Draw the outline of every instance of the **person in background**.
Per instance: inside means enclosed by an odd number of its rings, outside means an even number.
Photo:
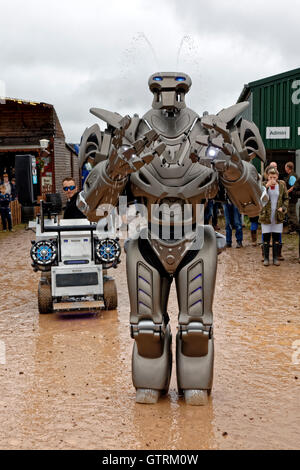
[[[11,195],[11,183],[9,182],[9,178],[7,173],[4,173],[3,176],[3,184],[5,187],[5,191],[10,197]]]
[[[252,246],[257,246],[257,234],[259,217],[257,216],[255,217],[251,217],[249,218],[250,222],[250,228],[251,236]],[[267,181],[267,172],[270,168],[274,167],[277,171],[277,162],[273,161],[265,168],[265,170],[263,176],[263,180]],[[262,261],[264,261],[263,242],[263,233],[262,236]]]
[[[3,227],[3,231],[6,232],[7,230],[7,226],[8,226],[9,231],[13,232],[12,226],[12,222],[10,206],[10,202],[11,198],[9,194],[7,193],[6,192],[6,188],[4,185],[0,185],[0,210],[2,223]]]
[[[207,225],[208,225],[212,216],[213,212],[213,201],[212,199],[208,199],[204,210],[204,224]]]
[[[84,214],[78,209],[76,204],[77,196],[79,192],[75,183],[74,179],[69,177],[64,179],[62,185],[63,185],[63,189],[66,193],[67,195],[67,203],[64,212],[64,219],[69,219],[86,218]]]
[[[272,161],[268,166],[267,164],[267,168],[266,166],[263,176],[263,178],[266,182],[268,178],[267,177],[267,171],[272,167],[276,169],[277,170],[278,170],[277,166],[277,162]]]
[[[220,230],[220,228],[218,224],[218,217],[220,205],[220,203],[214,200],[213,203],[213,207],[212,224],[215,231]]]
[[[210,219],[212,218],[212,224],[214,229],[216,230],[220,230],[220,228],[218,225],[218,217],[219,203],[212,199],[209,199],[205,208],[204,215],[204,224],[207,225],[210,223]]]
[[[226,228],[226,247],[230,248],[232,245],[232,231],[235,227],[236,248],[240,248],[244,245],[242,243],[243,239],[243,235],[241,215],[237,207],[233,204],[227,198],[227,202],[223,204]]]
[[[293,187],[292,191],[295,198],[299,199],[300,197],[300,177],[298,177],[298,178],[293,186]],[[300,207],[299,209],[299,213],[297,219],[297,225],[296,229],[298,233],[298,260],[300,264]],[[297,214],[296,215],[297,217]]]
[[[267,173],[269,169],[273,167],[274,168],[278,171],[277,162],[273,161],[272,161],[266,168],[264,172],[264,180],[266,181],[268,180]],[[284,260],[284,258],[282,255],[282,233],[280,233],[279,249],[278,258],[280,260]],[[264,258],[263,239],[263,233],[262,235],[262,262],[264,262]],[[251,244],[254,246],[254,243]],[[283,182],[285,183],[284,180]]]
[[[289,197],[288,218],[288,233],[293,233],[296,229],[298,221],[297,220],[296,210],[296,206],[298,198],[293,191],[293,187],[298,177],[294,170],[294,166],[293,162],[288,162],[285,166],[285,172],[287,173],[287,177],[285,179],[287,190]]]
[[[82,187],[87,177],[92,169],[92,166],[90,162],[87,162],[83,165],[81,179],[81,183]]]
[[[257,237],[258,223],[259,217],[257,216],[255,217],[251,217],[249,218],[250,222],[250,228],[251,236],[252,246],[257,246]]]
[[[11,180],[11,200],[13,201],[17,199],[17,194],[16,183],[16,179],[13,177]]]
[[[258,219],[261,224],[263,239],[264,266],[269,266],[269,251],[271,238],[272,236],[272,242],[273,264],[279,266],[280,264],[278,260],[280,240],[280,234],[282,233],[284,216],[288,208],[288,196],[285,183],[278,180],[279,174],[277,170],[273,166],[267,170],[267,176],[268,180],[264,184],[266,188],[269,199],[268,203],[263,208]]]

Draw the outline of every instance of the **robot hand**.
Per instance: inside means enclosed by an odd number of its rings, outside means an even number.
[[[190,157],[193,162],[197,161],[201,163],[212,166],[219,172],[221,177],[228,181],[234,181],[240,178],[240,177],[243,172],[243,167],[242,160],[238,152],[234,146],[229,132],[226,128],[226,124],[217,118],[213,119],[209,116],[208,123],[203,117],[202,122],[203,127],[209,130],[209,135],[201,135],[197,137],[193,146]],[[203,146],[207,147],[204,158],[200,158],[199,154]]]
[[[152,143],[158,140],[159,136],[154,130],[150,130],[141,138],[137,140],[130,146],[122,145],[122,139],[126,130],[130,124],[131,120],[127,115],[124,119],[124,125],[115,131],[115,135],[112,142],[113,146],[109,159],[107,168],[107,172],[110,178],[114,180],[119,180],[134,172],[138,171],[142,166],[151,162],[155,156],[160,156],[166,148],[165,144],[160,142],[151,149],[148,149]]]
[[[222,150],[227,157],[227,159],[218,158],[218,154],[215,158],[214,163],[215,167],[222,177],[223,178],[228,181],[235,181],[240,178],[243,172],[243,165],[242,160],[239,155],[237,151],[233,145],[228,143],[224,143]]]

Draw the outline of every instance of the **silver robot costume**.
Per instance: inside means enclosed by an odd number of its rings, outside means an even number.
[[[200,405],[205,403],[212,387],[214,351],[213,342],[213,298],[215,285],[218,248],[216,234],[211,226],[200,226],[197,222],[197,207],[209,198],[214,198],[221,187],[225,189],[228,196],[241,212],[250,216],[257,216],[264,204],[265,196],[258,173],[250,161],[256,156],[265,161],[265,149],[257,127],[239,116],[249,104],[239,103],[221,111],[216,115],[205,115],[201,118],[185,105],[185,95],[191,87],[191,79],[185,73],[154,73],[149,80],[149,87],[154,96],[151,109],[141,119],[136,115],[132,118],[96,108],[91,108],[91,113],[108,123],[107,129],[102,133],[96,124],[84,132],[80,148],[80,161],[82,166],[88,160],[93,167],[78,198],[78,207],[93,221],[98,221],[97,208],[101,205],[116,206],[120,195],[129,184],[134,198],[147,206],[150,224],[145,236],[130,240],[127,244],[127,277],[131,312],[130,316],[131,332],[134,342],[132,362],[133,383],[136,389],[136,401],[142,403],[156,403],[160,394],[168,392],[172,363],[171,343],[172,339],[167,311],[168,298],[171,284],[175,277],[179,306],[178,327],[176,342],[176,359],[178,391],[184,394],[187,404]],[[171,227],[169,238],[161,236],[162,229],[167,222]],[[184,222],[187,229],[178,237],[178,230]],[[200,245],[192,245],[197,239]]]

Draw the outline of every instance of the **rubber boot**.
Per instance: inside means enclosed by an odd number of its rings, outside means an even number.
[[[284,260],[284,257],[282,255],[282,243],[279,243],[278,248],[278,260],[280,260],[280,261]]]
[[[252,246],[257,246],[257,232],[258,231],[254,230],[250,232],[252,233],[251,234]]]
[[[280,262],[278,260],[279,247],[279,243],[277,242],[273,242],[272,247],[273,260],[273,264],[277,266],[280,266]]]
[[[264,260],[264,266],[269,266],[269,252],[270,244],[264,242],[262,246],[263,246]]]
[[[261,247],[261,252],[262,258],[261,256],[261,261],[264,262],[264,245],[262,242]]]

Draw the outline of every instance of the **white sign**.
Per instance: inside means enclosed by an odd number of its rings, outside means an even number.
[[[298,135],[300,135],[300,127],[298,127]]]
[[[45,176],[47,177],[42,177],[42,186],[46,186],[48,185],[52,186],[52,176]]]
[[[267,127],[266,130],[266,139],[289,139],[290,137],[290,127]]]

